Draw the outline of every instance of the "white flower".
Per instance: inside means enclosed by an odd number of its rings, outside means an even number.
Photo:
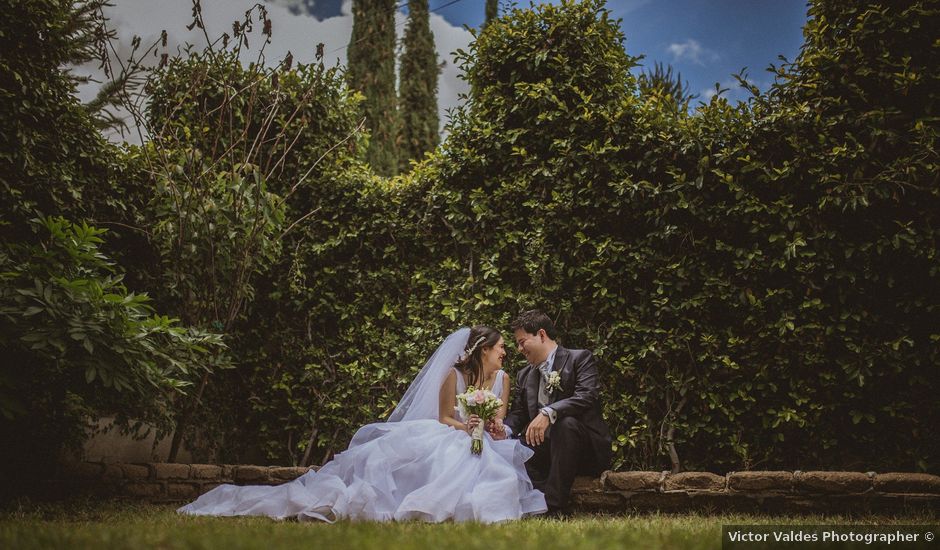
[[[472,414],[479,416],[481,421],[471,433],[471,453],[478,455],[482,453],[483,429],[484,423],[494,417],[502,405],[502,401],[490,390],[477,389],[470,385],[465,392],[456,396],[457,404],[456,409],[464,421]]]
[[[561,385],[560,372],[554,371],[549,374],[546,383],[546,387],[549,392],[559,389]]]

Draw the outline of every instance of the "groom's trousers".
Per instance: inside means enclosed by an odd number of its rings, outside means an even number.
[[[563,510],[568,507],[570,492],[574,480],[577,475],[598,475],[606,466],[598,464],[587,430],[581,421],[574,417],[559,418],[547,431],[545,440],[540,446],[530,447],[536,453],[526,463],[526,468],[534,487],[544,492],[547,504],[550,510]]]

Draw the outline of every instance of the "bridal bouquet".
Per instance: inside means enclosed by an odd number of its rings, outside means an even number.
[[[471,453],[481,455],[484,424],[495,416],[502,405],[502,400],[489,390],[479,390],[470,385],[464,393],[457,395],[457,412],[465,419],[474,414],[480,417],[481,421],[474,429],[471,435]]]

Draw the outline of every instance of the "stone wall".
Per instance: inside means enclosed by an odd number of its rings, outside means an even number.
[[[573,490],[574,505],[581,511],[604,512],[656,511],[671,512],[698,511],[712,513],[845,513],[850,514],[935,512],[940,511],[940,476],[916,473],[875,473],[816,471],[765,471],[733,472],[723,475],[701,472],[686,472],[675,474],[667,472],[608,472],[599,479],[579,478]]]
[[[219,465],[164,463],[121,463],[79,462],[64,466],[59,475],[42,483],[41,496],[47,498],[59,498],[77,495],[86,495],[147,501],[156,503],[189,501],[223,483],[232,483],[240,485],[277,485],[294,479],[316,467],[271,467],[248,465]]]
[[[709,513],[883,513],[902,514],[940,511],[940,476],[916,473],[874,473],[813,471],[809,472],[771,471],[734,472],[723,475],[701,472],[634,472],[606,472],[599,478],[578,478],[572,492],[574,510],[579,512],[623,513],[652,511],[673,512],[699,511]],[[44,497],[59,497],[86,494],[102,497],[177,503],[188,501],[222,483],[275,485],[292,480],[314,468],[153,463],[123,464],[92,462],[81,462],[67,466],[58,477],[43,484]]]

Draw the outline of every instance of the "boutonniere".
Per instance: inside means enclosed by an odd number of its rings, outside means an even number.
[[[554,371],[549,373],[546,382],[546,389],[550,392],[560,389],[561,383],[560,372]]]

